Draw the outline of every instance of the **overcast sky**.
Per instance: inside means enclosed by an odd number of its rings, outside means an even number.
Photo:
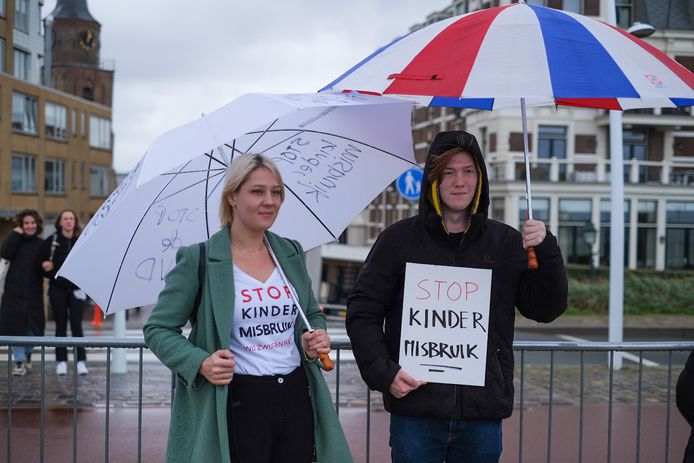
[[[449,5],[451,0],[353,0],[344,2],[320,0],[246,1],[236,0],[87,0],[91,14],[101,23],[101,61],[115,60],[113,128],[115,134],[114,165],[117,172],[128,172],[159,134],[197,118],[248,92],[314,92],[382,45],[407,32],[410,26],[424,20],[428,14]],[[42,12],[43,18],[53,11],[57,0],[46,0]]]

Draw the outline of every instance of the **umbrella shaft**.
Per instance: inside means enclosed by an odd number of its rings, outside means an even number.
[[[523,129],[524,154],[526,177],[526,193],[528,217],[529,221],[533,219],[532,206],[532,200],[530,178],[530,168],[529,157],[528,142],[527,119],[526,113],[525,98],[521,98],[522,129]]]

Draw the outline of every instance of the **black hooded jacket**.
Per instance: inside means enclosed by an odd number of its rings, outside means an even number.
[[[385,407],[389,412],[405,416],[447,418],[504,418],[511,415],[513,404],[513,345],[515,308],[525,317],[541,322],[551,322],[566,310],[568,283],[561,253],[555,237],[548,231],[545,240],[535,248],[540,266],[538,270],[528,270],[527,252],[522,245],[522,236],[517,230],[503,223],[486,218],[489,205],[489,186],[484,160],[475,138],[466,132],[440,132],[431,145],[425,166],[418,215],[398,222],[384,230],[373,246],[357,278],[354,289],[348,298],[346,327],[362,377],[369,387],[383,393]],[[398,364],[405,270],[406,262],[486,269],[492,270],[492,278],[485,380],[485,387],[429,383],[398,400],[387,391],[400,368]],[[454,147],[459,147],[471,154],[478,168],[478,186],[476,195],[471,204],[471,224],[460,241],[452,240],[444,228],[440,214],[433,205],[437,192],[426,178],[434,158]]]
[[[41,249],[41,255],[42,261],[53,261],[53,270],[46,272],[44,270],[44,276],[49,279],[49,288],[60,288],[71,291],[79,288],[68,280],[62,277],[55,278],[57,273],[65,261],[68,255],[74,246],[78,238],[76,235],[70,238],[65,237],[58,229],[56,232],[44,240]]]

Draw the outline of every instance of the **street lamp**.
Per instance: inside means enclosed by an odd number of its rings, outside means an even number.
[[[597,231],[591,220],[586,222],[581,232],[584,240],[589,247],[590,251],[590,273],[591,279],[595,274],[594,255],[593,251],[594,245],[596,241],[597,235]]]
[[[609,261],[609,317],[608,338],[610,342],[622,343],[623,339],[624,259],[624,207],[623,152],[622,116],[620,111],[611,110],[609,116],[610,163],[611,169],[611,181],[610,191],[611,201],[610,224],[610,239],[611,243]],[[617,26],[615,0],[606,0],[606,19],[609,24]],[[635,24],[630,27],[628,32],[640,37],[651,35],[650,29]],[[621,369],[622,363],[621,353],[615,353],[611,368],[617,370]]]
[[[627,29],[627,32],[639,38],[644,38],[649,36],[655,33],[655,29],[652,25],[645,23],[638,22],[634,22],[632,26]]]

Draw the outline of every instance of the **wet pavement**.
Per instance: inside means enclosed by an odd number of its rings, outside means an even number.
[[[164,462],[171,392],[171,373],[152,357],[146,357],[141,377],[136,363],[130,364],[128,374],[111,374],[107,389],[106,362],[99,360],[99,351],[90,349],[89,376],[74,377],[71,363],[68,377],[56,377],[52,351],[47,349],[43,382],[40,358],[34,357],[34,369],[24,377],[13,377],[8,374],[8,362],[0,362],[0,378],[9,378],[0,384],[0,461],[39,462],[43,453],[45,462],[79,461]],[[585,462],[607,461],[608,433],[612,433],[612,462],[636,461],[637,451],[641,461],[654,462],[666,461],[679,461],[690,430],[674,406],[674,385],[681,366],[675,365],[669,371],[667,365],[645,368],[627,365],[613,374],[611,395],[609,370],[606,365],[588,365],[584,366],[583,399],[581,404],[580,366],[576,365],[554,365],[554,377],[550,381],[550,367],[543,365],[525,365],[522,408],[518,370],[516,376],[516,405],[513,416],[504,422],[504,462],[519,461],[520,451],[525,462],[579,462],[579,454]],[[325,375],[334,396],[339,396],[339,414],[356,461],[366,462],[367,429],[370,429],[370,462],[388,462],[388,414],[383,410],[380,394],[372,393],[370,399],[354,362],[343,361],[338,369]],[[667,321],[674,329],[694,325],[692,317],[684,319],[674,318]],[[640,319],[647,326],[665,326],[664,320]],[[7,449],[8,421],[11,414],[11,449]],[[131,329],[141,323],[131,317],[127,326]],[[8,412],[8,386],[11,387],[12,404]],[[610,401],[612,401],[612,426],[609,426]],[[105,335],[109,335],[108,324],[99,331]],[[521,415],[524,423],[521,443],[520,426]],[[96,333],[95,328],[89,328],[88,336]],[[142,427],[141,438],[137,431],[140,422]],[[641,433],[637,435],[637,422],[641,427]]]

